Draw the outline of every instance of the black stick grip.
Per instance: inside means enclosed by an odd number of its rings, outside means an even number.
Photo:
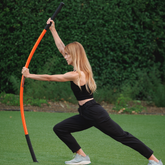
[[[53,21],[57,15],[60,11],[64,4],[62,1],[59,6],[51,18]],[[48,30],[51,25],[51,24],[52,23],[48,24],[45,26],[45,30]]]
[[[29,135],[27,135],[29,134],[25,135],[29,149],[33,160],[33,162],[39,162],[37,160],[32,146]]]

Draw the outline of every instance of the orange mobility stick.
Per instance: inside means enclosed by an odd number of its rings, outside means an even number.
[[[25,77],[22,75],[21,83],[20,88],[20,109],[22,121],[24,131],[28,146],[33,160],[33,162],[38,162],[37,160],[34,152],[33,149],[30,139],[27,128],[25,118],[24,112],[23,99],[23,95],[24,85]],[[49,28],[51,24],[47,24],[39,37],[34,46],[27,60],[25,67],[28,68],[29,65],[33,55],[40,42],[45,34]],[[60,11],[64,4],[62,1],[59,6],[51,18],[53,21],[57,15]]]

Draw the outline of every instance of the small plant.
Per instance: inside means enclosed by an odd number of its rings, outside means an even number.
[[[43,99],[37,99],[39,98],[34,99],[33,97],[25,97],[24,102],[25,100],[25,105],[29,105],[42,107],[41,106],[42,104],[46,104],[49,105],[47,101]]]
[[[100,103],[104,101],[104,102],[112,104],[115,103],[115,102],[117,99],[119,95],[117,90],[115,89],[117,88],[112,88],[109,86],[104,86],[106,87],[98,88],[94,94],[94,97],[97,102]]]
[[[13,88],[14,94],[18,95],[19,94],[20,86],[20,81],[16,76],[12,75],[9,77],[10,84],[11,83]]]
[[[3,93],[0,94],[1,103],[12,106],[18,106],[20,105],[19,96],[20,95],[8,94],[7,94],[3,92]],[[45,99],[41,99],[25,96],[24,97],[24,105],[28,105],[37,106],[41,107],[42,104],[45,104],[49,105],[47,101]]]
[[[18,95],[10,94],[2,93],[0,94],[1,102],[2,103],[8,105],[17,106],[21,105],[19,103],[19,96]]]
[[[37,81],[30,79],[26,79],[27,84],[26,84],[24,93],[25,93],[26,96],[33,96],[33,98],[37,99],[41,99],[50,100],[54,102],[55,101],[68,101],[72,103],[77,103],[77,102],[70,87],[70,82],[61,83],[57,82],[51,82],[41,81]]]
[[[140,112],[144,109],[146,108],[141,105],[141,101],[137,100],[133,100],[129,97],[126,97],[122,94],[120,94],[120,95],[116,102],[114,108],[113,106],[113,110],[115,110],[119,112],[117,113],[122,113],[124,112],[136,114]]]
[[[159,107],[165,107],[165,85],[161,84],[158,84],[157,88],[156,86],[153,93],[152,94],[153,101],[156,106]]]

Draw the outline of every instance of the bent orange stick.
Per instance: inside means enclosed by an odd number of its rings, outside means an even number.
[[[23,95],[24,85],[25,77],[22,75],[20,90],[20,105],[21,115],[24,131],[26,136],[28,133],[28,131],[26,125],[24,113],[23,99]],[[25,67],[28,68],[29,65],[33,55],[40,42],[47,31],[47,30],[44,29],[36,42],[30,54],[26,63]]]
[[[20,88],[20,109],[22,122],[25,135],[29,149],[33,160],[33,162],[38,162],[34,153],[30,139],[27,128],[25,118],[24,111],[23,100],[23,96],[24,84],[25,78],[26,77],[22,76]],[[25,65],[25,66],[27,69],[29,65],[33,55],[39,44],[45,34],[49,28],[51,24],[47,24],[39,37],[30,53],[30,54]],[[60,11],[64,4],[62,1],[59,6],[51,18],[53,21],[57,15]]]

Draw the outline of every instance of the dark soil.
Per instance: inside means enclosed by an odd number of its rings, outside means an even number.
[[[78,104],[74,104],[64,101],[62,102],[49,102],[49,106],[45,104],[42,105],[42,107],[27,105],[29,106],[24,106],[24,111],[32,111],[37,112],[35,111],[44,112],[79,112],[77,111],[78,107]],[[145,103],[143,103],[143,106],[146,107],[146,110],[144,110],[140,113],[138,114],[146,114],[161,115],[165,115],[165,107],[161,107],[151,106],[145,105]],[[18,106],[10,106],[0,103],[0,111],[20,111],[20,107]],[[101,104],[108,113],[112,114],[116,114],[119,112],[112,110],[113,106],[112,104],[108,104],[104,102],[101,103]],[[137,113],[132,113],[135,114]],[[122,113],[124,113],[123,111]]]

